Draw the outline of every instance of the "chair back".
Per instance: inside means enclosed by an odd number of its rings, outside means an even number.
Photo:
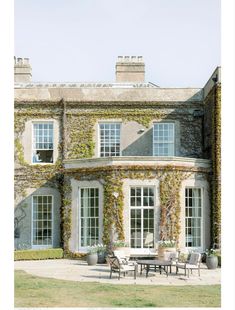
[[[171,261],[177,261],[178,257],[178,252],[176,251],[174,252],[165,252],[164,255],[164,260]]]
[[[114,256],[116,256],[120,258],[121,259],[125,259],[126,257],[126,256],[123,250],[114,250],[113,252]]]
[[[112,269],[120,269],[120,263],[119,259],[115,256],[107,256],[106,260],[107,260],[108,263]]]
[[[118,259],[120,264],[128,264],[128,262],[129,258],[126,256],[124,251],[120,250],[114,250],[113,253],[114,256],[118,258],[116,259]]]
[[[201,259],[201,254],[199,253],[191,253],[190,256],[189,260],[189,264],[194,265],[198,265],[200,263]]]

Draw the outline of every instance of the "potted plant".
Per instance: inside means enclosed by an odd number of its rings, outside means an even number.
[[[176,242],[173,240],[162,240],[158,242],[158,257],[159,259],[163,259],[164,261],[165,253],[168,252],[176,252]]]
[[[107,251],[106,246],[102,244],[98,244],[97,246],[98,262],[98,263],[102,264],[106,262],[106,255]]]
[[[215,250],[214,249],[210,249],[208,250],[207,248],[206,253],[206,264],[208,269],[216,269],[218,266],[218,258]]]
[[[94,246],[89,247],[88,250],[87,256],[86,258],[88,265],[96,265],[98,261],[98,253],[97,255],[98,250],[97,246],[94,245]]]

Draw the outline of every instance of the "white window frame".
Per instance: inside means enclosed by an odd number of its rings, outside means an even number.
[[[196,250],[202,250],[204,247],[204,195],[203,188],[198,186],[186,186],[184,189],[184,212],[185,216],[184,221],[184,228],[185,232],[184,233],[185,237],[184,244],[185,248],[193,251]],[[191,247],[186,245],[186,218],[197,218],[195,217],[186,217],[186,202],[185,204],[186,198],[186,189],[198,189],[200,190],[201,200],[201,214],[200,221],[201,221],[200,225],[201,229],[200,238],[201,242],[200,246],[193,246]]]
[[[121,135],[122,127],[122,123],[118,121],[100,121],[98,124],[98,157],[102,158],[114,157],[118,157],[122,156],[121,145]],[[109,125],[116,124],[120,125],[120,140],[119,142],[120,146],[120,150],[119,155],[111,156],[103,156],[101,157],[101,138],[100,129],[100,125],[102,125],[103,124],[107,124]]]
[[[42,195],[32,195],[31,200],[31,246],[33,249],[46,248],[52,248],[54,243],[54,196],[52,195],[48,195],[44,194]],[[51,244],[45,245],[34,245],[33,242],[33,217],[34,209],[33,198],[36,197],[42,197],[44,196],[48,196],[52,197],[52,211],[51,209],[52,214],[52,218],[51,220],[52,226],[51,230],[52,228]]]
[[[41,121],[33,121],[31,125],[31,134],[32,138],[31,143],[31,164],[36,165],[53,165],[55,160],[55,126],[54,121],[50,120],[43,120]],[[34,124],[52,124],[53,126],[53,149],[43,149],[46,150],[52,150],[53,152],[53,160],[50,164],[50,162],[34,162],[33,159],[33,155],[35,150],[36,152],[36,149],[34,149]]]
[[[82,246],[81,243],[81,189],[98,189],[98,211],[99,209],[98,218],[98,224],[99,222],[98,231],[98,243],[102,242],[101,241],[101,210],[100,205],[101,195],[101,191],[99,187],[98,186],[94,186],[90,185],[92,186],[82,186],[78,188],[78,228],[79,226],[78,232],[79,236],[78,243],[78,248],[82,251],[86,251],[89,246]]]
[[[153,125],[153,141],[152,139],[153,143],[153,156],[166,157],[167,157],[175,156],[175,146],[176,142],[175,135],[175,123],[170,121],[166,121],[164,122],[154,122]],[[172,124],[173,126],[173,142],[170,142],[171,143],[173,144],[173,154],[171,155],[155,155],[154,149],[156,148],[154,146],[159,143],[164,144],[164,143],[169,144],[169,142],[160,142],[155,142],[154,127],[155,125],[159,125],[157,124],[163,124],[161,125],[168,124]]]
[[[148,250],[152,251],[155,249],[156,231],[156,226],[155,228],[156,223],[155,220],[156,216],[155,211],[156,213],[156,189],[154,185],[130,185],[129,188],[129,236],[129,244],[131,248],[132,249],[136,251],[148,251]],[[131,210],[141,210],[141,247],[139,248],[132,248],[131,245]],[[144,218],[143,213],[144,215],[144,209],[148,209],[153,210],[153,229],[154,233],[153,238],[153,248],[143,247],[144,236],[143,235],[143,224]],[[153,200],[155,205],[151,206],[143,206],[143,188],[152,188],[154,193]],[[141,206],[131,206],[131,188],[141,188]]]

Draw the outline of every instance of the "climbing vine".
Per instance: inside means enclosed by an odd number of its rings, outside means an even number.
[[[119,240],[124,240],[125,238],[124,234],[123,221],[123,207],[124,207],[122,187],[123,183],[118,172],[109,174],[105,177],[104,192],[104,196],[103,219],[103,241],[105,244],[109,244],[111,240],[110,241],[110,236],[114,232],[111,230],[115,227]],[[116,198],[113,194],[114,192],[118,194]]]
[[[211,123],[207,130],[206,134],[210,138],[207,142],[207,156],[212,159],[212,172],[210,176],[209,182],[210,186],[211,208],[211,247],[221,248],[221,84],[216,84],[211,90],[207,96],[205,100],[206,120]]]
[[[182,181],[188,178],[191,173],[188,172],[177,171],[168,166],[162,173],[160,180],[160,198],[161,204],[160,202],[161,207],[160,224],[160,240],[176,240],[178,243],[181,230],[180,219],[181,206],[180,201],[180,190]]]
[[[65,253],[65,254],[69,254],[69,241],[71,237],[72,214],[72,209],[71,207],[72,201],[71,199],[72,189],[71,185],[69,181],[66,177],[63,177],[61,192],[62,199],[61,216],[61,237],[63,246]]]
[[[213,221],[212,230],[212,245],[217,248],[221,248],[221,87],[215,86],[214,93],[214,105],[213,107],[214,113],[212,113],[212,133],[213,131],[212,138],[213,136],[212,143],[212,169],[213,173],[212,188],[212,223]]]

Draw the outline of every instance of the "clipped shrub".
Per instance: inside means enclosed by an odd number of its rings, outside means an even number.
[[[49,248],[51,249],[29,250],[18,250],[14,251],[14,259],[15,261],[22,260],[34,260],[53,259],[59,259],[63,258],[63,249],[61,248]]]
[[[81,259],[81,260],[85,259],[85,258],[87,255],[87,253],[83,253],[73,252],[68,251],[64,252],[64,258],[73,259]]]

